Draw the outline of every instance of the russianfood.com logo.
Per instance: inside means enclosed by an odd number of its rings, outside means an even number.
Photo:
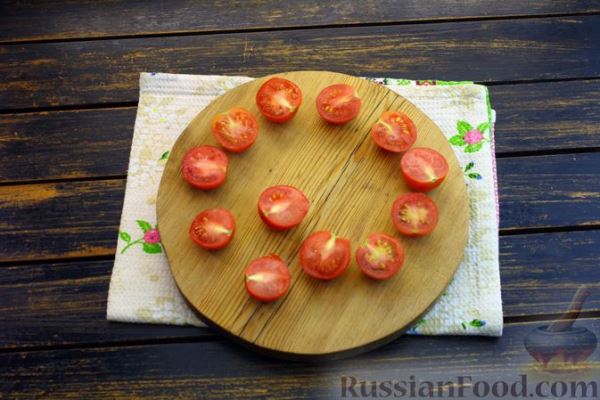
[[[580,399],[585,398],[598,399],[598,381],[545,381],[529,384],[527,375],[520,375],[517,380],[510,382],[501,380],[490,382],[483,380],[474,381],[471,376],[458,376],[452,380],[435,382],[424,380],[417,380],[414,376],[410,376],[408,380],[395,380],[373,381],[361,380],[353,376],[342,376],[341,381],[341,398],[413,398],[417,399],[422,398],[571,398]]]
[[[512,381],[475,379],[471,376],[457,376],[453,379],[437,382],[417,379],[414,375],[407,380],[381,380],[377,381],[361,380],[354,376],[342,376],[340,384],[341,398],[524,398],[556,399],[558,398],[599,399],[598,392],[598,376],[588,380],[584,379],[560,380],[551,379],[545,380],[536,378],[532,380],[525,374],[521,374]],[[547,324],[534,328],[524,337],[523,342],[526,351],[537,363],[536,368],[551,373],[570,371],[579,364],[586,361],[595,351],[598,341],[596,335],[584,327],[577,327],[575,323],[590,292],[590,287],[582,284],[574,295],[569,308],[561,317]]]

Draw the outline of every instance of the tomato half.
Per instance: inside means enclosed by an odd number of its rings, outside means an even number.
[[[236,226],[234,217],[228,210],[220,208],[212,208],[200,212],[194,219],[189,230],[189,235],[194,242],[205,249],[214,250],[225,247],[232,239],[235,233]]]
[[[324,231],[320,231],[312,234],[306,238],[302,245],[300,252],[300,262],[305,273],[315,278],[323,280],[330,280],[339,276],[345,272],[349,264],[351,251],[350,244],[348,239],[338,237],[330,232]]]
[[[276,123],[283,123],[293,118],[302,102],[302,93],[299,87],[291,81],[280,77],[274,77],[265,82],[258,91],[256,97],[256,103],[261,113],[269,120]]]
[[[336,84],[325,88],[321,91],[316,100],[318,113],[328,122],[334,124],[343,124],[348,122],[357,116],[361,107],[361,101],[356,91],[352,86],[344,84]]]
[[[404,152],[413,145],[417,138],[417,134],[416,127],[411,119],[405,114],[400,112],[386,111],[381,116],[377,122],[373,126],[371,130],[371,136],[378,146],[386,150],[393,152]]]
[[[285,294],[289,288],[291,279],[289,270],[286,263],[277,255],[273,254],[253,260],[248,266],[245,271],[245,283],[248,293],[257,300],[267,302],[276,300]]]
[[[258,132],[258,124],[254,116],[247,110],[239,107],[235,107],[224,113],[217,114],[212,121],[212,132],[217,141],[227,150],[237,153],[245,151],[255,142]]]
[[[438,209],[434,202],[430,197],[423,193],[408,193],[398,197],[393,204],[392,211],[392,219],[394,224],[400,233],[412,237],[429,235],[434,229],[438,222]]]
[[[429,148],[413,148],[404,154],[400,162],[401,171],[409,187],[418,191],[428,191],[437,187],[443,182],[448,172],[448,164],[445,158],[438,152]]]
[[[203,145],[191,149],[185,154],[182,164],[182,174],[185,180],[194,187],[201,189],[213,189],[221,185],[225,181],[228,163],[228,157],[223,151],[213,146]]]
[[[368,276],[374,279],[381,280],[388,279],[397,273],[402,267],[404,260],[404,251],[399,241],[395,238],[384,233],[374,233],[369,235],[367,239],[356,251],[356,260],[363,272]]]
[[[291,186],[280,185],[267,188],[259,197],[258,208],[259,214],[262,220],[272,228],[280,230],[286,230],[294,227],[300,224],[309,210],[310,202],[303,192],[296,188]]]

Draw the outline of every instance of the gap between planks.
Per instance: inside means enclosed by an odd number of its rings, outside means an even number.
[[[34,114],[51,112],[101,110],[108,109],[124,109],[137,107],[138,101],[125,101],[123,102],[89,103],[77,104],[70,104],[54,106],[28,107],[24,108],[4,109],[0,109],[0,115]],[[524,84],[547,83],[573,82],[580,81],[596,81],[600,80],[600,76],[593,76],[589,77],[558,78],[554,79],[534,79],[512,80],[490,81],[474,81],[474,84],[478,84],[488,86],[499,86]]]
[[[444,17],[437,19],[419,19],[398,21],[354,23],[303,25],[296,25],[277,27],[264,27],[235,29],[182,31],[155,33],[149,33],[114,35],[91,37],[78,36],[69,38],[12,40],[0,41],[0,45],[5,46],[50,43],[60,43],[130,39],[159,38],[181,36],[193,36],[218,35],[270,32],[284,31],[313,30],[336,28],[384,27],[391,26],[436,24],[468,22],[517,20],[557,18],[582,17],[600,15],[600,12],[593,11],[591,12],[561,13],[550,13],[535,15],[519,15],[463,17]]]
[[[214,342],[232,342],[224,336],[213,331],[211,335],[201,335],[193,337],[168,338],[113,341],[99,342],[87,342],[49,345],[23,346],[18,346],[10,348],[0,349],[0,354],[17,353],[26,353],[52,351],[59,351],[73,349],[90,349],[113,348],[136,347],[159,345]],[[538,322],[549,322],[561,317],[564,314],[545,314],[528,316],[508,317],[503,318],[505,327],[512,325],[526,324]],[[600,318],[600,311],[593,311],[591,312],[583,312],[578,316],[577,320],[592,320]],[[213,330],[209,327],[203,328],[198,327],[197,329]]]

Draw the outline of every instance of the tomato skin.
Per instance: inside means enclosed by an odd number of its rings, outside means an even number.
[[[258,258],[250,262],[245,271],[245,286],[250,296],[259,301],[268,302],[275,301],[284,295],[288,290],[290,286],[291,278],[287,264],[278,256],[274,254]]]
[[[223,151],[213,146],[203,145],[191,149],[185,154],[182,164],[182,175],[187,182],[194,187],[207,190],[216,188],[223,184],[226,178],[228,163],[228,157]]]
[[[277,230],[288,230],[300,224],[308,212],[310,206],[310,202],[304,193],[300,190],[292,186],[284,185],[277,185],[265,189],[260,195],[258,203],[258,211],[261,218],[270,228]],[[272,211],[280,206],[287,204],[286,208],[280,211]]]
[[[435,228],[438,222],[439,216],[437,206],[430,197],[423,193],[413,193],[401,194],[392,205],[392,220],[398,231],[402,234],[410,237],[425,236],[431,233]]]
[[[410,188],[417,191],[429,191],[439,186],[444,180],[448,172],[449,167],[445,158],[438,152],[429,148],[412,148],[401,157],[400,167],[403,177]]]
[[[356,260],[364,274],[373,279],[380,280],[388,279],[398,273],[404,262],[404,251],[399,241],[395,238],[384,233],[371,233],[368,237],[364,244],[357,248],[355,255]]]
[[[212,208],[200,212],[194,219],[189,230],[189,236],[196,244],[208,250],[215,250],[220,249],[226,246],[230,243],[234,236],[236,228],[235,219],[233,215],[228,210],[221,208]],[[212,240],[207,239],[213,235]]]
[[[305,239],[301,247],[300,254],[300,262],[305,273],[314,278],[322,280],[331,280],[336,278],[341,275],[346,271],[350,261],[351,248],[349,239],[338,237],[327,231],[319,231],[312,234]],[[324,259],[323,256],[324,252],[328,253]]]
[[[344,84],[334,84],[323,89],[319,94],[316,100],[317,110],[321,117],[331,124],[344,124],[355,118],[358,114],[360,110],[362,102],[355,90],[352,86]]]
[[[386,111],[373,126],[371,130],[371,136],[377,145],[385,150],[398,153],[406,151],[413,145],[417,138],[417,130],[415,124],[406,114],[399,112]]]
[[[295,116],[302,102],[302,92],[298,86],[293,82],[287,79],[279,77],[274,77],[265,82],[259,89],[256,96],[256,103],[261,113],[269,120],[276,123],[283,123],[288,121]]]
[[[259,127],[255,117],[246,109],[239,107],[234,107],[226,112],[217,114],[212,120],[211,127],[213,135],[222,147],[231,152],[238,153],[245,151],[252,146],[256,139],[258,134]]]

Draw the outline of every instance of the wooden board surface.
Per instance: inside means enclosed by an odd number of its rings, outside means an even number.
[[[12,183],[56,179],[79,179],[112,176],[126,177],[136,108],[132,107],[27,113],[3,116],[0,120],[0,140],[4,153],[4,162],[0,164],[0,183]],[[578,81],[499,85],[490,89],[492,106],[502,118],[497,121],[495,129],[495,148],[497,156],[502,157],[535,153],[542,154],[554,151],[588,151],[600,148],[600,104],[597,100],[600,96],[600,82],[592,80]],[[106,157],[110,154],[111,163],[106,163]]]
[[[259,116],[254,98],[259,87],[267,78],[258,79],[231,90],[208,105],[186,128],[173,147],[162,178],[157,199],[157,214],[161,237],[175,281],[186,299],[206,321],[245,342],[274,353],[297,357],[356,352],[397,336],[429,308],[447,286],[463,256],[468,226],[468,203],[463,173],[447,140],[436,125],[414,105],[385,87],[366,80],[336,73],[303,71],[280,74],[297,83],[303,90],[304,103],[293,120],[283,125],[272,124],[259,117],[260,133],[257,142],[251,150],[240,155],[231,155],[226,183],[216,191],[204,192],[191,188],[181,177],[181,162],[185,153],[194,146],[215,143],[210,130],[210,121],[216,114],[240,105]],[[402,240],[406,255],[406,265],[395,278],[382,282],[372,282],[362,274],[353,260],[348,271],[333,282],[319,282],[302,274],[297,255],[301,243],[312,231],[327,230],[350,240],[354,247],[372,232],[396,233],[390,218],[391,205],[398,195],[409,191],[398,171],[399,155],[381,151],[370,138],[370,128],[386,110],[402,110],[415,122],[419,133],[415,146],[435,148],[447,158],[450,169],[443,185],[429,194],[438,205],[441,218],[434,232],[424,239]],[[311,210],[300,226],[284,233],[270,230],[260,220],[255,208],[260,193],[266,188],[278,184],[292,185],[303,190],[311,202]],[[265,304],[249,299],[243,283],[243,270],[250,260],[275,252],[289,263],[293,286],[279,302]],[[188,237],[188,226],[199,211],[217,206],[226,207],[236,216],[237,234],[231,244],[219,252],[209,252],[198,248]],[[363,107],[358,117],[346,125],[336,126],[325,123],[317,114],[314,106],[317,93],[333,83],[347,83],[355,87],[363,102]]]
[[[53,260],[68,257],[96,256],[109,256],[114,254],[125,187],[125,179],[111,179],[80,182],[68,182],[10,185],[0,186],[0,220],[5,222],[0,228],[0,262],[8,263],[25,260]],[[600,226],[600,152],[577,154],[561,154],[531,157],[501,158],[497,160],[499,179],[500,207],[500,234],[530,232],[536,228],[551,230]],[[552,196],[552,201],[545,201],[545,195]],[[572,206],[573,202],[578,203],[577,207]]]
[[[161,1],[26,1],[0,4],[0,150],[0,299],[0,353],[17,352],[0,356],[0,398],[79,398],[83,393],[94,398],[148,398],[199,397],[206,399],[339,398],[341,376],[372,380],[418,378],[448,381],[462,375],[480,376],[489,382],[518,380],[518,365],[524,355],[523,336],[542,322],[516,326],[510,321],[535,321],[565,309],[576,286],[588,282],[600,282],[599,131],[598,85],[600,74],[597,15],[581,15],[598,12],[598,1],[402,1],[400,8],[392,1],[345,2],[304,1],[283,4],[280,0],[248,1],[237,9],[220,0],[203,3],[175,0],[167,7]],[[505,327],[502,339],[469,337],[405,338],[360,358],[335,363],[303,365],[259,357],[225,341],[216,341],[211,330],[166,326],[110,323],[104,320],[106,293],[114,254],[137,97],[138,71],[147,70],[175,72],[263,75],[289,68],[299,56],[314,69],[343,69],[352,74],[422,79],[471,79],[489,82],[493,107],[498,111],[496,134],[501,200],[501,266]],[[584,304],[587,317],[600,317],[598,291]],[[331,40],[340,44],[341,53],[331,54]],[[600,326],[577,321],[600,335]],[[565,380],[588,380],[579,374]],[[79,136],[86,149],[77,149]]]
[[[0,351],[15,348],[46,348],[50,346],[85,344],[90,345],[102,345],[109,343],[154,342],[158,340],[198,341],[216,337],[212,329],[205,328],[113,323],[105,320],[107,293],[113,262],[112,258],[99,261],[78,261],[8,266],[0,267],[0,298],[4,299],[0,307]],[[509,320],[555,315],[567,309],[574,293],[580,285],[592,282],[600,289],[600,230],[548,233],[504,236],[500,238],[500,259],[504,318]],[[600,313],[600,290],[595,289],[582,308],[585,314]]]
[[[5,109],[29,109],[39,107],[71,106],[77,104],[109,104],[138,101],[139,72],[158,72],[262,76],[285,70],[331,69],[357,76],[393,77],[411,79],[471,80],[485,82],[566,79],[593,77],[600,73],[600,67],[594,56],[600,37],[600,14],[582,17],[481,21],[390,26],[271,31],[264,32],[144,38],[0,46],[0,108]],[[466,59],[474,60],[465,67]]]
[[[465,399],[491,398],[489,396],[473,395],[473,382],[521,382],[521,374],[528,374],[529,393],[534,393],[535,383],[546,381],[543,394],[551,398],[549,389],[552,382],[597,381],[600,352],[596,351],[580,371],[559,374],[542,371],[525,350],[523,343],[525,336],[545,322],[539,321],[521,324],[507,324],[502,338],[445,336],[431,337],[406,337],[380,349],[352,359],[325,363],[296,363],[259,357],[226,341],[214,341],[203,343],[181,343],[119,347],[60,349],[51,351],[19,352],[0,355],[0,393],[11,399],[24,399],[52,397],[57,399],[78,398],[84,393],[86,398],[129,399],[133,396],[163,400],[172,399],[175,392],[178,397],[227,400],[256,399],[300,399],[389,398],[382,389],[379,396],[360,396],[362,386],[366,393],[371,393],[371,381],[400,381],[433,382],[435,389],[426,398],[460,398],[456,390],[453,397],[448,395],[449,386],[458,389],[458,377],[464,376]],[[343,377],[369,382],[355,387],[356,396],[342,392]],[[594,332],[600,332],[600,319],[581,319],[576,323]],[[562,396],[562,398],[594,398],[590,388],[585,396]],[[453,382],[442,392],[438,390],[437,382]],[[543,397],[526,396],[537,400]]]
[[[16,2],[9,7],[0,5],[0,42],[16,42],[42,40],[65,40],[83,38],[109,38],[126,35],[154,35],[268,29],[364,24],[398,23],[420,21],[434,21],[448,19],[483,18],[593,13],[600,11],[600,2],[596,0],[581,2],[536,1],[507,0],[500,2],[493,0],[450,1],[446,0],[427,1],[415,0],[403,0],[400,7],[396,0],[363,0],[359,2],[340,0],[327,1],[311,0],[299,2],[289,2],[282,0],[272,0],[256,2],[245,2],[232,6],[231,2],[223,0],[206,1],[201,3],[191,0],[171,0],[168,6],[158,1],[140,1],[112,0],[109,8],[103,3],[92,1],[28,1]]]

